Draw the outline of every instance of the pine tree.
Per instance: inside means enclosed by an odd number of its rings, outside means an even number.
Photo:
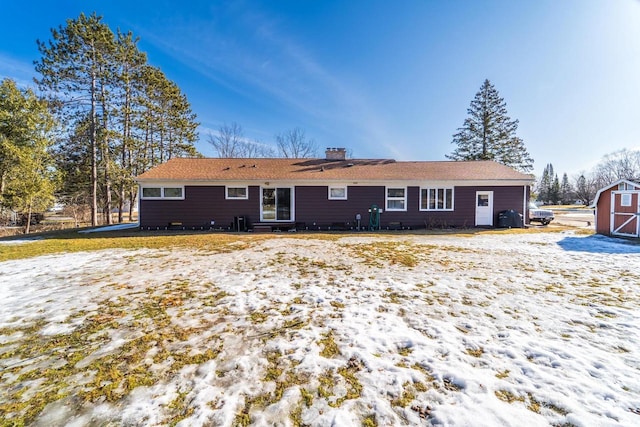
[[[91,160],[91,224],[97,226],[98,198],[98,175],[99,153],[104,150],[106,133],[101,131],[101,125],[105,125],[107,114],[104,110],[106,103],[104,90],[113,72],[115,46],[113,42],[114,36],[109,27],[95,13],[87,17],[82,13],[77,20],[70,19],[66,21],[66,26],[51,30],[52,38],[48,44],[38,40],[38,48],[42,56],[41,60],[35,62],[37,72],[41,73],[41,78],[37,81],[39,88],[49,96],[51,102],[65,125],[74,124],[79,120],[89,119],[89,141]]]
[[[572,204],[574,200],[574,192],[566,173],[564,173],[560,186],[560,195],[561,203],[566,205],[567,204]]]
[[[530,172],[533,168],[533,161],[526,149],[523,140],[515,135],[518,125],[518,120],[511,120],[507,114],[506,103],[492,84],[486,79],[476,94],[467,111],[469,116],[465,120],[463,125],[453,137],[452,143],[457,145],[456,149],[446,157],[453,160],[493,160],[524,172]]]
[[[560,200],[560,185],[559,180],[557,174],[556,174],[553,180],[549,196],[549,198],[552,204],[558,204]]]
[[[550,163],[546,165],[539,183],[538,186],[538,196],[537,200],[543,203],[549,202],[551,199],[551,195],[553,182],[554,172],[553,165]]]
[[[50,103],[66,126],[67,134],[56,156],[66,179],[83,179],[89,176],[89,182],[82,182],[89,187],[92,225],[96,225],[98,209],[102,212],[107,223],[111,223],[111,210],[114,200],[118,207],[118,220],[122,221],[125,201],[129,202],[129,218],[138,192],[133,177],[155,165],[176,156],[196,156],[197,122],[186,97],[175,83],[168,80],[162,71],[147,64],[147,57],[137,48],[137,39],[130,33],[113,32],[98,16],[81,14],[77,20],[67,20],[66,25],[52,31],[52,40],[47,43],[37,41],[42,58],[36,62],[36,70],[40,73],[39,88],[48,95]],[[69,163],[74,157],[82,156],[80,165],[89,169],[89,174],[74,169]],[[65,183],[64,188],[75,190],[67,196],[75,200],[83,199],[74,183]],[[65,148],[71,150],[68,156],[63,154]],[[81,147],[84,140],[87,147]]]

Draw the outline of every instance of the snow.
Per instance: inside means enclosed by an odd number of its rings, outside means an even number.
[[[122,230],[131,229],[139,227],[139,223],[125,223],[121,224],[117,224],[84,230],[77,231],[82,234],[87,233],[101,232],[114,231]]]
[[[34,425],[64,424],[78,426],[91,424],[162,425],[177,421],[180,426],[253,424],[263,425],[361,426],[367,419],[375,425],[499,426],[628,426],[640,424],[640,245],[601,236],[533,232],[466,236],[428,235],[346,236],[334,239],[278,235],[218,254],[179,249],[125,250],[62,254],[0,263],[0,369],[0,405],[18,398],[13,392],[20,384],[34,393],[44,380],[21,383],[18,377],[34,370],[64,366],[75,352],[84,352],[80,361],[68,362],[65,396],[47,403]],[[134,388],[113,401],[103,397],[76,402],[95,384],[99,363],[113,355],[125,376],[140,366],[154,381]],[[173,368],[182,355],[194,356],[216,349],[206,360]],[[51,344],[51,338],[82,336],[62,348]],[[106,327],[85,333],[82,328],[97,318]],[[145,353],[135,359],[129,344],[139,343]],[[330,338],[337,344],[338,353],[324,354]],[[47,342],[46,351],[25,350]],[[95,388],[101,390],[109,382],[105,380]],[[9,419],[20,414],[2,414]]]

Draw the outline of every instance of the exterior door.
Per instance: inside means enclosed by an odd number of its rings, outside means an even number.
[[[475,211],[476,209],[475,218],[475,226],[493,226],[493,191],[477,191],[476,194]]]
[[[291,188],[285,187],[283,188],[262,188],[261,215],[261,221],[293,221],[293,192]]]
[[[631,237],[640,237],[640,192],[634,191],[626,191],[620,192],[612,191],[611,197],[610,233],[613,235]]]

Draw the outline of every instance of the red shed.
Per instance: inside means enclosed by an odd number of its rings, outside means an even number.
[[[620,180],[612,184],[599,190],[595,197],[594,204],[596,211],[595,215],[596,219],[595,228],[597,233],[614,236],[636,237],[640,238],[640,183],[627,180]]]

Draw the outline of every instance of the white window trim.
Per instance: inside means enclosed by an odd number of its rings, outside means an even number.
[[[170,186],[145,186],[141,188],[140,193],[140,198],[143,200],[184,200],[185,196],[185,190],[184,186]],[[144,197],[144,188],[160,188],[161,192],[161,197]],[[165,193],[165,188],[180,188],[182,195],[179,197],[166,197],[164,193]]]
[[[402,187],[390,186],[385,188],[385,207],[386,211],[407,211],[407,204],[408,206],[407,197],[407,193],[408,187]],[[401,189],[405,192],[403,197],[389,197],[388,195],[390,189]],[[401,209],[393,208],[389,208],[389,201],[397,201],[402,200],[405,207]]]
[[[454,187],[420,187],[420,193],[419,210],[422,211],[440,212],[449,211],[455,211],[455,192]],[[429,190],[445,190],[451,190],[451,208],[443,209],[438,209],[437,207],[433,209],[428,208],[429,204]],[[423,190],[426,190],[427,194],[427,202],[426,204],[427,208],[425,209],[422,208],[422,203],[423,199],[422,194]]]
[[[632,205],[632,193],[621,193],[620,206],[623,207],[631,207]]]
[[[230,200],[248,200],[249,198],[249,191],[248,186],[225,186],[225,199]],[[229,188],[244,188],[245,190],[245,197],[230,197],[229,194]]]
[[[184,198],[184,187],[180,186],[165,186],[163,187],[162,188],[162,195],[163,199],[176,200],[183,200]],[[181,196],[177,197],[170,197],[165,195],[165,189],[167,188],[180,188],[181,190]]]
[[[328,186],[328,199],[331,200],[347,200],[348,198],[348,187],[345,185],[332,185]],[[333,189],[344,189],[344,196],[342,197],[332,197],[331,190]]]

